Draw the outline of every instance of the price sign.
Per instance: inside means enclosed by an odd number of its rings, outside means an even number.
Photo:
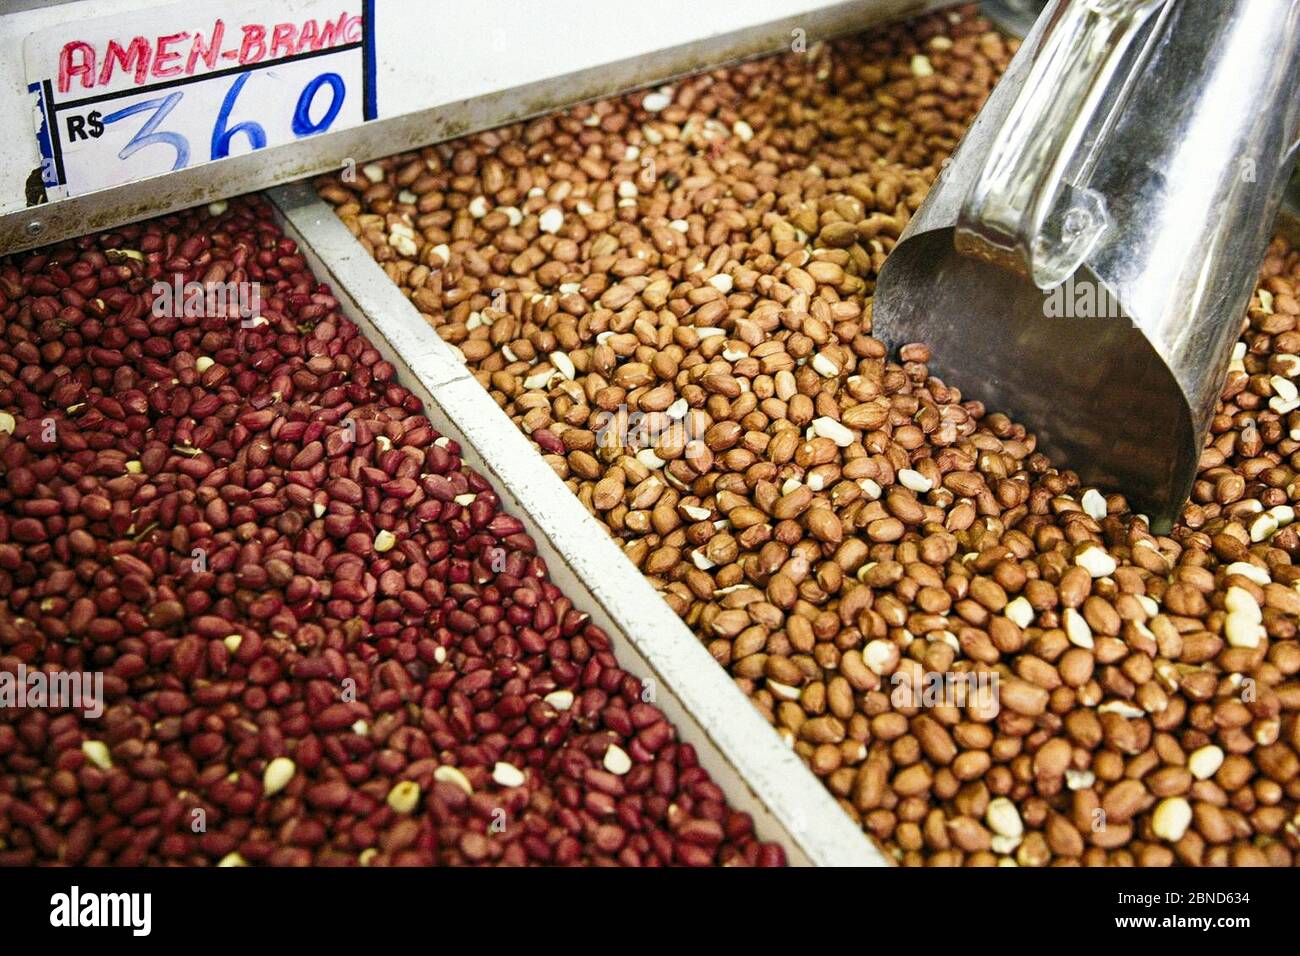
[[[50,199],[64,198],[353,126],[375,117],[373,0],[302,0],[293,4],[221,2],[183,3],[124,15],[58,25],[25,38],[24,57],[29,92],[35,95],[37,134],[44,160],[43,179]]]

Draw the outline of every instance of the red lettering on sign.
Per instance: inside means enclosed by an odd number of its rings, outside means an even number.
[[[131,40],[125,49],[115,40],[109,41],[98,79],[99,86],[107,86],[111,81],[115,63],[121,66],[123,71],[134,69],[134,80],[136,84],[143,84],[148,74],[152,49],[149,43],[140,35]]]
[[[193,75],[197,65],[201,59],[208,69],[214,69],[217,63],[224,33],[224,22],[221,18],[214,21],[210,42],[205,46],[201,33],[196,32],[185,70],[188,75]]]
[[[153,75],[157,77],[169,77],[179,75],[184,70],[180,64],[170,65],[171,61],[181,59],[180,52],[167,49],[171,44],[178,43],[190,37],[188,30],[165,36],[158,37],[153,62]]]
[[[273,28],[270,50],[270,58],[275,59],[278,55],[292,56],[294,52],[294,35],[296,31],[296,25],[292,23],[279,23]]]
[[[341,15],[340,20],[345,23],[342,30],[344,42],[349,43],[359,42],[363,39],[362,22],[362,16],[358,15],[349,16],[345,15]]]
[[[240,48],[239,64],[243,65],[261,60],[264,56],[266,51],[265,38],[265,28],[258,24],[248,24],[241,27],[244,35]]]
[[[348,14],[342,13],[334,22],[326,21],[321,32],[321,47],[331,47],[340,42],[344,37],[348,19]]]
[[[296,52],[301,53],[307,50],[317,50],[320,46],[320,36],[316,21],[312,19],[305,22],[300,33],[297,45]]]
[[[180,31],[151,38],[136,36],[124,41],[109,40],[101,58],[97,45],[84,41],[69,41],[60,49],[58,61],[58,92],[67,94],[75,84],[84,89],[110,85],[115,78],[129,74],[137,85],[144,85],[151,77],[162,79],[216,69],[221,58],[236,60],[244,66],[360,42],[363,36],[363,17],[343,11],[332,20],[309,18],[300,22],[280,22],[273,25],[257,23],[240,24],[241,39],[237,48],[222,50],[226,24],[223,19],[215,19],[207,36],[201,31]]]
[[[83,88],[93,87],[96,64],[96,51],[92,45],[83,41],[74,41],[64,45],[60,52],[58,70],[58,89],[60,93],[69,92],[73,77],[79,77]]]

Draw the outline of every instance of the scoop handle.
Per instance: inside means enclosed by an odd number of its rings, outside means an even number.
[[[1100,110],[1114,82],[1123,82],[1113,108],[1119,109],[1131,77],[1118,76],[1124,53],[1150,17],[1166,0],[1060,0],[1042,15],[1047,18],[1032,65],[996,136],[983,168],[978,172],[959,212],[954,240],[959,253],[987,260],[1020,275],[1045,290],[1058,286],[1074,273],[1110,223],[1102,194],[1064,181],[1068,171],[1077,167],[1084,143],[1096,139],[1107,121]]]

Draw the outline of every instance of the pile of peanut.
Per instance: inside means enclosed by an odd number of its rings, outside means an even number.
[[[1300,847],[1300,698],[1294,473],[1300,464],[1300,404],[1292,378],[1300,369],[1300,256],[1279,241],[1268,252],[1192,498],[1173,533],[1157,537],[1121,496],[1086,489],[1036,451],[1034,435],[927,374],[928,348],[914,343],[892,358],[871,334],[871,297],[879,267],[1016,48],[966,7],[388,159],[319,184],[322,195],[611,534],[854,819],[896,860],[906,865],[1290,865]],[[994,697],[953,700],[954,685],[993,680]],[[928,675],[949,675],[948,695],[922,696]]]
[[[318,280],[263,198],[252,195],[0,259],[0,866],[278,865],[781,865],[783,848],[757,840],[750,815],[731,809],[695,753],[615,658],[607,635],[555,585],[523,524],[423,413],[423,406]],[[260,315],[235,322],[224,308],[174,307],[158,291],[200,279],[260,288]],[[36,673],[52,688],[98,674],[98,688],[17,696],[11,688]]]

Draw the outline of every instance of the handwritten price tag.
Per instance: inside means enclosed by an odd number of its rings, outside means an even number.
[[[50,199],[77,195],[360,124],[375,117],[373,0],[305,0],[296,4],[222,2],[186,3],[120,16],[64,24],[27,36],[23,51],[29,90],[36,98],[37,134],[44,158],[43,179]]]

